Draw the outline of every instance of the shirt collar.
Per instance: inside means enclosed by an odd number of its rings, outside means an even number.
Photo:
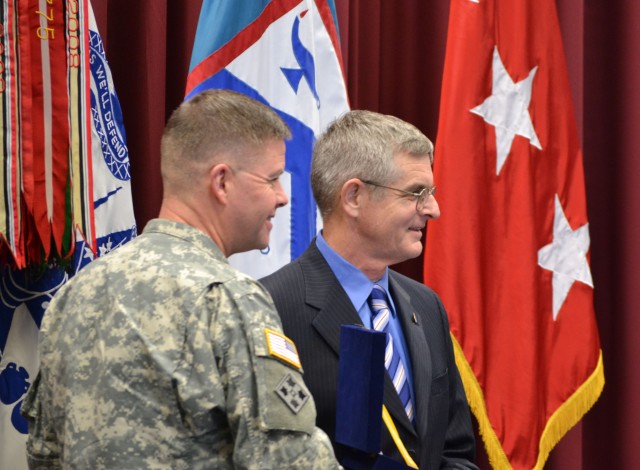
[[[327,262],[345,291],[351,300],[356,310],[360,311],[366,302],[375,284],[380,285],[385,291],[390,299],[389,291],[388,268],[386,268],[381,279],[374,283],[361,271],[350,263],[335,251],[326,241],[320,231],[317,236],[316,241],[317,247]],[[392,307],[392,313],[395,314]]]

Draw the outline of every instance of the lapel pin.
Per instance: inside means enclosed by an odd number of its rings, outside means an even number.
[[[412,315],[412,319],[415,324],[418,325],[418,322],[417,317],[415,312],[413,312]]]

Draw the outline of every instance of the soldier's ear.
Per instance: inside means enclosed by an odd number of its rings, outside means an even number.
[[[225,205],[228,201],[229,191],[233,174],[230,167],[225,163],[220,163],[213,166],[209,171],[209,190],[213,198]]]

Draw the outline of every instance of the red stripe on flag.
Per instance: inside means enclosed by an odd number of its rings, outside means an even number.
[[[5,161],[2,162],[4,175],[4,188],[3,201],[5,205],[4,238],[10,249],[14,260],[17,266],[22,268],[25,264],[25,260],[21,242],[21,220],[20,215],[21,197],[20,148],[19,150],[18,106],[19,92],[17,64],[17,43],[16,6],[14,1],[4,2],[2,9],[3,16],[2,29],[0,36],[2,64],[2,68],[0,92],[2,96],[2,115],[4,127],[3,148]]]
[[[80,26],[81,49],[79,53],[82,97],[81,101],[84,131],[84,153],[83,158],[85,169],[83,181],[86,191],[84,214],[82,223],[85,228],[83,233],[89,246],[93,252],[97,253],[97,239],[94,210],[93,163],[92,138],[92,116],[90,94],[91,75],[89,58],[90,54],[89,27],[90,10],[89,0],[79,0],[81,5],[77,14]]]
[[[346,79],[344,73],[344,67],[340,44],[336,24],[334,20],[332,12],[326,0],[315,0],[316,6],[333,45],[334,51],[341,68],[344,82],[346,83]]]
[[[261,37],[269,26],[276,20],[300,4],[302,0],[284,0],[280,1],[272,1],[256,19],[224,45],[192,69],[188,76],[185,96],[189,95],[194,88],[203,81],[219,72]]]
[[[34,123],[42,123],[42,111],[36,99],[34,102],[33,90],[37,83],[34,79],[42,74],[41,69],[37,64],[32,64],[32,47],[31,34],[32,26],[29,21],[31,16],[29,0],[18,0],[17,8],[18,12],[18,37],[25,39],[18,41],[18,52],[17,57],[20,61],[19,81],[20,85],[20,101],[18,105],[20,109],[20,119],[19,123],[21,143],[22,191],[24,196],[23,200],[25,209],[22,213],[22,219],[23,247],[34,237],[29,231],[32,227],[25,218],[31,215],[35,197],[34,154],[39,148],[38,142],[33,139],[33,134],[42,135],[42,130],[39,134],[37,129],[33,129]]]
[[[62,251],[63,237],[66,225],[66,192],[69,166],[69,121],[67,81],[67,44],[66,39],[67,29],[73,26],[70,20],[66,22],[66,0],[59,0],[46,7],[50,10],[46,13],[53,21],[47,21],[49,27],[53,27],[58,33],[55,38],[47,38],[45,45],[49,45],[50,85],[51,101],[52,105],[51,114],[51,153],[52,159],[47,169],[47,205],[49,220],[52,227],[53,239],[58,255],[65,256]],[[41,12],[41,21],[45,18]]]
[[[39,0],[26,0],[21,2],[20,19],[20,33],[25,39],[20,51],[22,96],[23,161],[25,200],[28,211],[33,217],[45,258],[51,255],[52,242],[56,252],[60,254],[64,226],[68,167],[68,114],[67,69],[65,35],[65,0],[45,2],[42,10]]]

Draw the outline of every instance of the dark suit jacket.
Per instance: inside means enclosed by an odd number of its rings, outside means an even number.
[[[435,293],[424,285],[391,270],[389,276],[390,291],[402,325],[411,361],[415,396],[416,424],[415,428],[408,419],[388,374],[385,375],[384,402],[395,423],[403,442],[421,469],[454,468],[458,469],[477,468],[472,462],[475,456],[475,445],[469,410],[460,377],[455,363],[447,316],[441,301]],[[336,399],[340,326],[362,324],[359,316],[345,292],[317,247],[314,240],[306,251],[296,260],[261,281],[272,295],[283,324],[284,332],[296,343],[304,371],[304,379],[315,400],[318,414],[317,425],[329,435],[339,457],[342,449],[334,443],[336,419]],[[382,449],[385,455],[404,461],[383,424]]]

